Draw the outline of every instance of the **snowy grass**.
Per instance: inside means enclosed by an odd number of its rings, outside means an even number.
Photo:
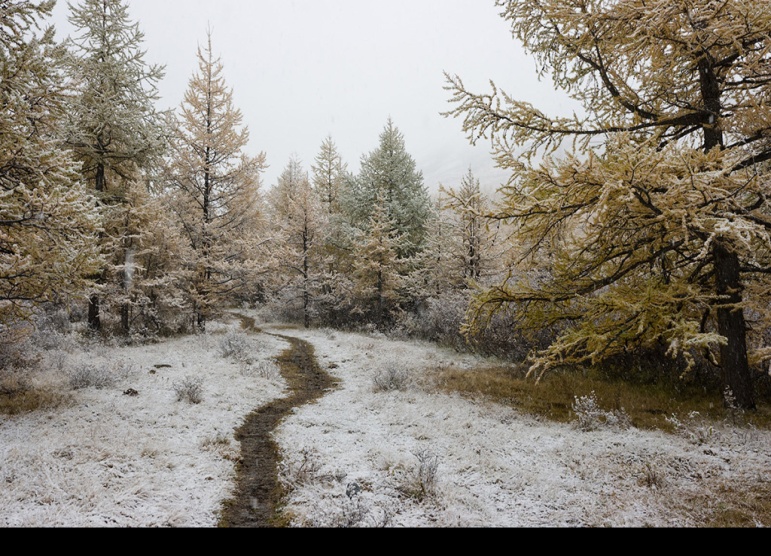
[[[474,375],[491,366],[485,360],[418,342],[395,341],[376,335],[281,330],[312,342],[322,365],[340,380],[341,386],[311,406],[300,408],[282,424],[276,436],[284,454],[285,516],[291,527],[699,527],[715,525],[771,526],[771,507],[762,495],[771,493],[771,432],[721,422],[720,442],[711,443],[707,452],[684,434],[635,428],[624,421],[618,408],[601,405],[596,397],[592,406],[576,406],[597,420],[584,431],[568,401],[563,424],[520,412],[512,401],[499,405],[484,397],[437,391],[447,386],[444,371]],[[373,388],[376,378],[389,369],[399,369],[415,379],[411,386],[403,390]],[[308,466],[308,454],[312,454],[312,470],[300,482],[285,473]]]
[[[240,363],[223,357],[216,348],[221,334],[238,329],[235,323],[212,325],[210,334],[180,338],[153,345],[128,347],[86,345],[66,351],[40,349],[41,365],[31,380],[36,391],[51,391],[65,397],[68,402],[55,405],[42,404],[36,409],[0,417],[0,527],[216,527],[221,503],[232,491],[240,448],[233,432],[254,408],[283,394],[284,383],[279,379],[243,373]],[[90,367],[111,371],[112,383],[72,390],[67,378],[71,371]],[[191,376],[201,379],[206,389],[200,404],[178,403],[175,385]],[[268,336],[259,340],[260,350],[252,355],[256,363],[270,361],[287,346],[284,342]],[[63,358],[61,371],[49,362]]]
[[[491,362],[426,343],[388,340],[385,336],[281,329],[280,334],[297,336],[312,343],[320,363],[340,384],[314,404],[298,408],[282,422],[274,436],[281,450],[280,478],[285,490],[281,521],[292,527],[634,527],[771,526],[771,431],[746,424],[712,420],[701,414],[669,413],[669,432],[612,425],[606,417],[628,403],[608,402],[599,389],[593,405],[572,407],[583,393],[571,392],[562,423],[524,412],[522,397],[533,396],[533,391],[517,391],[509,384],[517,369],[487,373]],[[138,347],[75,345],[64,337],[58,345],[68,349],[40,348],[37,370],[15,386],[7,375],[6,390],[54,392],[63,402],[0,417],[0,525],[29,527],[216,527],[222,502],[231,496],[240,449],[233,432],[251,411],[285,393],[274,362],[287,343],[267,334],[247,336],[246,358],[222,352],[222,339],[242,334],[235,323],[212,323],[209,334]],[[113,385],[71,390],[67,373],[84,365],[111,370]],[[489,397],[446,389],[463,374],[506,394],[496,404]],[[206,392],[199,404],[178,403],[174,385],[188,377],[200,378]],[[375,388],[376,378],[394,371],[410,377],[405,388]],[[599,426],[585,430],[577,425],[576,409],[598,417]]]

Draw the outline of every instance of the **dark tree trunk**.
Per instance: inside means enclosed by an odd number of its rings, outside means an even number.
[[[309,279],[309,246],[308,235],[307,232],[303,234],[303,306],[304,326],[306,329],[310,328],[310,295],[309,286],[310,288]]]
[[[197,307],[195,314],[195,318],[197,330],[200,333],[205,333],[206,329],[206,317],[201,309]]]
[[[103,164],[98,164],[96,168],[95,179],[95,191],[102,193],[106,190],[106,181],[105,168]]]
[[[726,404],[732,404],[741,409],[755,409],[754,389],[747,354],[746,335],[747,329],[743,310],[741,306],[743,290],[741,281],[739,256],[725,245],[716,240],[713,247],[716,292],[720,299],[717,311],[718,333],[726,339],[726,343],[720,347],[721,364],[726,400]],[[710,58],[704,54],[697,62],[700,79],[701,92],[706,112],[706,120],[702,126],[704,137],[704,151],[708,152],[716,148],[724,148],[724,139],[722,130],[719,124],[722,109],[720,84]]]
[[[726,403],[731,402],[741,409],[755,409],[755,399],[751,372],[748,363],[746,341],[746,324],[743,311],[740,306],[742,299],[739,259],[737,255],[718,243],[713,246],[716,281],[716,293],[722,298],[717,310],[718,332],[728,340],[720,349],[724,387],[733,399],[726,399]]]
[[[90,331],[95,332],[101,331],[100,305],[100,300],[98,294],[92,294],[89,299],[88,318],[88,327]],[[96,167],[95,180],[95,191],[101,193],[105,191],[106,187],[106,177],[104,164],[99,163]],[[97,283],[103,283],[104,274],[100,274],[97,278]],[[101,243],[104,234],[100,234],[99,239]]]
[[[124,336],[128,337],[130,334],[130,306],[127,302],[121,305],[121,331]]]
[[[88,318],[88,329],[93,332],[98,332],[101,330],[100,307],[100,301],[98,295],[94,294],[89,297]]]

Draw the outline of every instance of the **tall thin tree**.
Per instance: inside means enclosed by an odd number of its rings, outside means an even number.
[[[209,31],[206,46],[197,50],[198,70],[191,78],[176,120],[170,156],[165,173],[167,185],[172,189],[174,208],[197,258],[189,263],[197,275],[191,288],[194,318],[199,329],[205,329],[206,321],[216,311],[216,306],[246,286],[245,268],[255,261],[254,246],[260,239],[249,233],[258,215],[260,176],[266,166],[264,152],[252,157],[244,153],[250,136],[247,127],[242,125],[242,112],[234,107],[232,90],[226,86],[221,59],[214,57]]]

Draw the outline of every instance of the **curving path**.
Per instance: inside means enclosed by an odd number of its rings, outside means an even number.
[[[312,345],[300,339],[276,334],[272,334],[290,343],[290,347],[283,352],[277,360],[283,376],[288,383],[289,395],[258,409],[247,417],[243,425],[236,430],[236,438],[241,444],[241,456],[237,470],[237,481],[234,497],[224,502],[220,522],[220,527],[282,527],[278,507],[282,494],[278,476],[279,450],[271,434],[279,423],[295,407],[313,402],[336,384],[335,380],[318,365]],[[244,329],[254,332],[260,332],[253,319],[239,315]]]

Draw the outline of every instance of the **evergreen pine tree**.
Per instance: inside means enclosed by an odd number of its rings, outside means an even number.
[[[313,186],[328,214],[333,214],[339,212],[339,198],[341,187],[347,171],[347,165],[342,162],[342,158],[331,136],[327,136],[322,143],[320,150],[315,159],[315,163],[312,167],[313,177]]]
[[[357,178],[351,182],[346,191],[345,210],[354,225],[365,229],[381,195],[388,218],[393,221],[397,232],[403,237],[398,250],[399,257],[408,258],[421,250],[424,246],[426,234],[426,223],[431,213],[431,202],[423,180],[423,174],[416,169],[416,163],[406,150],[405,140],[390,118],[381,134],[378,148],[362,158],[360,172]]]

